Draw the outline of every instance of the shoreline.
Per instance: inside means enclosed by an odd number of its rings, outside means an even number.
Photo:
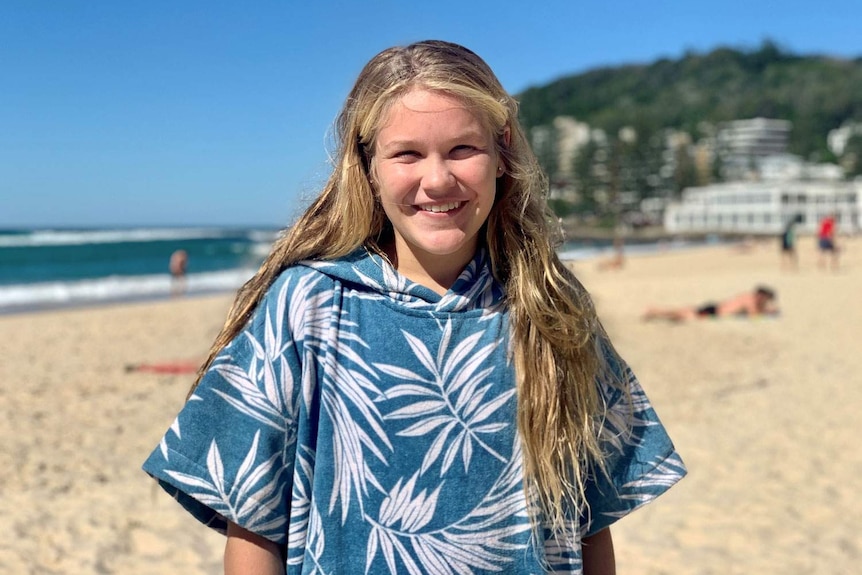
[[[32,314],[47,313],[58,311],[77,310],[91,310],[109,307],[120,307],[126,305],[141,304],[188,299],[203,298],[219,296],[232,296],[239,288],[234,289],[204,289],[187,291],[180,295],[164,294],[156,294],[121,296],[99,300],[90,300],[59,302],[49,302],[29,304],[14,306],[0,307],[0,317]]]
[[[167,291],[158,291],[150,293],[120,294],[101,298],[82,298],[60,301],[53,300],[0,306],[0,317],[14,315],[72,309],[95,309],[100,307],[122,305],[126,303],[155,302],[165,300],[235,294],[241,288],[241,284],[234,287],[206,287],[188,288],[181,295],[174,295]],[[628,243],[624,247],[625,257],[639,257],[651,254],[726,245],[731,244],[719,239],[704,239],[677,238],[667,241],[654,241],[646,240]],[[582,245],[567,247],[565,243],[558,247],[557,252],[562,262],[589,261],[598,261],[615,252],[614,246],[598,238],[571,240],[572,243],[582,243]],[[255,272],[244,267],[236,270],[226,270],[228,274],[239,270],[249,277]],[[196,276],[204,276],[205,273],[187,275],[187,282]],[[85,281],[95,281],[106,280],[111,278],[92,278]],[[19,289],[27,289],[27,283],[14,286]],[[162,278],[166,283],[171,279],[166,273]],[[41,286],[45,283],[36,283],[32,286]],[[603,242],[595,244],[590,242]]]

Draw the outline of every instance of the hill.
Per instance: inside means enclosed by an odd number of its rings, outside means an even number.
[[[749,51],[723,47],[704,54],[689,52],[678,60],[662,59],[649,64],[597,69],[559,79],[544,86],[530,88],[519,95],[522,121],[527,129],[550,124],[556,116],[571,116],[594,127],[614,133],[623,126],[632,126],[640,133],[653,133],[666,127],[688,132],[697,141],[706,123],[714,125],[731,120],[759,117],[790,120],[793,124],[788,151],[806,158],[821,161],[834,160],[826,145],[827,133],[849,120],[862,121],[862,57],[850,60],[819,56],[801,56],[785,51],[771,41],[765,41],[759,48]]]

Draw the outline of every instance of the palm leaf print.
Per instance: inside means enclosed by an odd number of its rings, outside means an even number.
[[[167,438],[168,436],[167,433],[161,439],[159,444],[159,448],[166,462],[169,458],[169,451],[167,443]],[[173,432],[180,441],[182,439],[180,427],[180,423],[177,417],[170,426],[169,431]]]
[[[226,347],[226,353],[216,358],[212,367],[239,395],[233,395],[217,389],[213,391],[238,411],[266,425],[282,431],[293,429],[298,407],[297,381],[285,355],[296,345],[283,320],[289,291],[307,295],[317,282],[305,277],[296,282],[285,281],[279,290],[275,303],[265,310],[263,341],[259,341],[250,330],[243,331],[244,342],[254,353],[242,369],[231,355],[232,346]],[[315,296],[291,299],[290,314],[299,314],[305,321],[298,322],[297,331],[314,331],[315,327],[326,323],[311,311],[319,308],[320,300]]]
[[[511,424],[504,422],[488,422],[516,393],[512,388],[488,400],[486,396],[495,384],[488,380],[495,367],[486,367],[489,357],[499,345],[498,341],[478,347],[484,332],[474,333],[453,344],[451,322],[447,322],[442,330],[440,346],[435,357],[421,339],[405,331],[401,331],[415,358],[428,374],[420,374],[396,365],[377,363],[373,364],[381,373],[406,382],[391,387],[385,394],[386,399],[413,397],[414,401],[385,415],[384,420],[417,420],[410,425],[398,431],[397,436],[414,437],[434,434],[422,462],[421,474],[442,458],[440,476],[444,476],[459,456],[465,470],[469,469],[474,449],[480,448],[501,461],[506,460],[482,439],[484,435],[495,433]]]
[[[376,520],[365,518],[373,526],[366,550],[366,573],[375,572],[371,565],[380,553],[391,575],[397,574],[399,562],[411,573],[431,573],[441,575],[454,575],[490,571],[502,571],[507,563],[512,561],[511,551],[524,549],[524,545],[512,543],[512,538],[530,529],[523,492],[520,450],[516,444],[515,454],[482,500],[465,515],[442,528],[427,529],[436,512],[439,494],[445,482],[440,482],[431,492],[426,488],[415,494],[416,486],[420,473],[416,473],[405,483],[399,480],[383,501]]]
[[[292,562],[288,561],[288,565],[297,565],[301,568],[303,573],[308,573],[311,575],[331,575],[332,572],[327,572],[322,565],[324,559],[326,544],[325,535],[322,518],[319,513],[316,506],[312,503],[310,511],[308,542],[303,542],[302,550],[303,554],[298,556],[298,561]],[[306,569],[310,563],[311,569]],[[288,551],[290,554],[290,547]]]
[[[291,512],[287,544],[288,555],[287,560],[288,565],[302,565],[304,553],[312,512],[312,485],[314,474],[315,453],[302,444],[297,450],[291,502],[290,508]]]
[[[623,371],[624,381],[628,388],[628,394],[605,383],[601,384],[600,393],[606,404],[602,419],[599,423],[600,437],[605,447],[613,449],[616,453],[621,454],[625,451],[626,447],[635,446],[640,443],[645,428],[659,425],[652,410],[651,405],[642,387],[632,371],[627,367]]]
[[[206,465],[208,478],[192,476],[182,472],[166,469],[166,474],[178,482],[186,486],[188,494],[224,517],[248,529],[278,539],[286,521],[284,510],[280,508],[284,486],[281,480],[281,453],[277,453],[257,465],[260,430],[255,435],[250,448],[231,482],[227,481],[221,455],[217,443],[213,440],[208,451]]]
[[[336,338],[330,337],[328,346],[315,351],[323,357],[334,354],[340,361],[324,361],[324,376],[327,381],[321,388],[322,405],[334,427],[333,441],[335,484],[331,495],[329,509],[331,513],[338,502],[341,506],[342,522],[345,521],[354,493],[361,511],[369,491],[369,484],[382,491],[366,462],[366,451],[385,464],[386,456],[384,449],[391,451],[392,445],[382,423],[383,418],[375,401],[384,395],[373,380],[379,375],[358,357],[350,344],[357,341],[354,334],[341,330]],[[307,343],[311,348],[317,344]]]

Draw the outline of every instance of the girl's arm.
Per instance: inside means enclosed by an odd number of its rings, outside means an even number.
[[[612,538],[610,528],[606,528],[591,536],[585,537],[582,541],[582,553],[583,575],[615,575],[615,557]]]
[[[228,522],[227,537],[224,559],[224,575],[283,575],[285,571],[285,566],[280,547],[268,539],[242,528],[232,522]]]

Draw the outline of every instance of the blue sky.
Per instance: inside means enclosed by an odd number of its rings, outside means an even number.
[[[114,1],[4,0],[0,6],[0,227],[53,226],[205,225],[280,226],[290,222],[327,176],[326,135],[346,94],[365,61],[388,46],[434,37],[462,43],[485,58],[511,93],[598,66],[649,62],[659,57],[679,57],[687,50],[704,52],[719,46],[754,48],[767,38],[796,53],[862,57],[860,0],[784,1],[725,0],[719,3],[683,1],[546,0],[539,2],[447,1],[408,3],[385,0],[293,2]]]

